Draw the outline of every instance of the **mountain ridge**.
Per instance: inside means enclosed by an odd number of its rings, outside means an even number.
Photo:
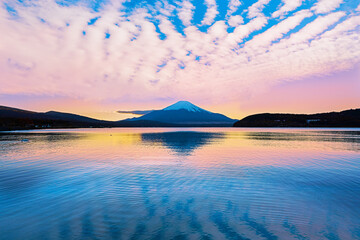
[[[187,101],[179,101],[171,105],[160,110],[155,110],[140,117],[128,119],[124,121],[130,121],[145,120],[161,122],[180,125],[199,126],[205,125],[222,126],[231,126],[236,120],[229,118],[223,114],[210,112],[210,111],[203,109]]]
[[[197,106],[188,101],[179,101],[169,106],[162,109],[164,111],[177,110],[181,110],[181,109],[194,112],[210,112]]]
[[[250,115],[234,123],[233,127],[360,127],[360,108],[356,109],[350,109],[338,112],[317,113],[313,114],[300,114],[278,113],[262,113],[258,114]]]

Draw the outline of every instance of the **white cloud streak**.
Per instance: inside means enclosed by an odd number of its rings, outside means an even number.
[[[279,17],[283,17],[283,15],[294,10],[300,6],[302,5],[303,0],[283,0],[283,4],[279,10],[275,11],[272,15],[272,17],[276,18]]]
[[[267,4],[271,1],[269,0],[260,0],[252,4],[248,9],[248,16],[249,18],[253,18],[258,17],[263,15],[262,11],[266,4]]]
[[[330,12],[338,8],[343,1],[344,0],[318,0],[318,1],[312,9],[313,10],[314,10],[316,14],[321,14]]]
[[[203,24],[201,25],[211,25],[214,21],[214,20],[218,13],[217,9],[216,0],[205,0],[205,3],[207,7],[207,12],[206,10],[205,16],[201,23]]]
[[[360,11],[360,3],[356,9],[356,11]]]
[[[227,16],[229,16],[233,14],[239,7],[240,5],[241,7],[241,3],[240,0],[230,0],[229,3],[228,7]]]
[[[188,26],[191,25],[191,21],[193,17],[193,12],[195,8],[195,6],[191,3],[189,1],[185,1],[181,3],[181,9],[179,11],[178,15],[180,19],[184,25],[184,26]]]
[[[233,15],[235,16],[230,16],[230,19],[229,17],[228,22],[229,26],[236,27],[243,23],[244,22],[243,18],[239,15]]]
[[[291,30],[293,29],[301,23],[304,19],[312,16],[311,12],[307,10],[304,10],[299,12],[295,15],[286,19],[274,26],[270,28],[266,31],[263,33],[256,36],[250,41],[246,43],[247,46],[255,49],[261,47],[266,47],[270,46],[273,41],[280,39],[287,33]]]

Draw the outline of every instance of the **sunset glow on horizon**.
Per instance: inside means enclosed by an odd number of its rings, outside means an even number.
[[[135,1],[96,0],[92,1],[78,0],[28,0],[20,1],[0,0],[0,105],[36,111],[48,111],[52,110],[75,113],[100,119],[118,120],[134,116],[116,112],[124,111],[161,109],[180,100],[187,100],[205,109],[239,119],[250,114],[265,112],[311,113],[337,111],[360,107],[360,6],[358,0],[254,0],[250,1],[230,0],[191,0]]]

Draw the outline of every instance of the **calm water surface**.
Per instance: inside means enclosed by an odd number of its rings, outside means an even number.
[[[204,129],[200,128],[186,129],[166,129],[149,128],[145,129],[93,129],[34,131],[0,133],[0,239],[245,239],[360,239],[360,129]]]

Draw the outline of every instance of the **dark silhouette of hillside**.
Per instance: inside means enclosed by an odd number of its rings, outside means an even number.
[[[74,114],[57,112],[53,111],[41,113],[19,109],[10,107],[0,106],[0,130],[12,130],[31,129],[54,128],[71,128],[94,127],[109,127],[113,125],[113,122],[109,121],[104,121],[90,118]]]
[[[314,114],[275,114],[267,113],[251,115],[244,118],[234,123],[234,127],[360,127],[360,109],[352,109],[339,112],[320,113]]]

